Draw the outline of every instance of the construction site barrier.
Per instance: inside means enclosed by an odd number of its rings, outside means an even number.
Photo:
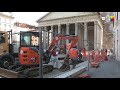
[[[87,74],[83,75],[79,75],[78,78],[91,78],[91,76]]]
[[[99,50],[96,50],[95,52],[94,61],[97,62],[98,62],[102,61],[102,58]]]
[[[103,60],[108,61],[107,51],[106,50],[102,50],[101,53]]]
[[[89,62],[92,67],[96,67],[100,65],[98,64],[102,61],[101,52],[98,50],[93,51],[95,50],[89,52],[89,57],[88,55],[89,59],[88,57]]]
[[[97,50],[88,51],[86,50],[82,50],[81,54],[82,53],[83,60],[85,58],[89,59],[87,58],[90,58],[90,61],[100,62],[104,60],[107,61],[108,59],[108,58],[106,50],[101,50],[103,51]]]

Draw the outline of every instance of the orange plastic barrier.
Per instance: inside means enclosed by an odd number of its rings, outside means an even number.
[[[105,50],[103,51],[102,52],[102,56],[103,60],[108,61],[108,58],[106,50]]]
[[[102,61],[101,54],[100,56],[100,51],[96,50],[98,51],[95,51],[95,55],[94,60],[95,62],[99,62]]]
[[[100,51],[96,50],[98,51],[90,51],[89,54],[90,52],[89,57],[89,62],[92,67],[97,67],[102,59],[100,53]]]
[[[79,78],[91,78],[91,76],[87,74],[83,75],[79,75],[78,79]]]

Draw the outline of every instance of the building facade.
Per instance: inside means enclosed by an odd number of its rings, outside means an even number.
[[[78,48],[86,48],[87,50],[102,49],[103,39],[103,25],[102,23],[100,14],[97,12],[50,12],[41,18],[37,21],[39,28],[40,26],[42,30],[47,30],[49,32],[45,32],[43,31],[43,39],[44,49],[48,49],[47,48],[50,44],[52,40],[55,35],[55,34],[72,35],[78,35],[79,38],[78,43]],[[69,43],[69,40],[65,40],[67,41],[60,41],[59,44],[64,44]],[[54,33],[49,33],[52,32]]]
[[[114,47],[114,51],[116,56],[116,60],[120,61],[120,12],[114,12],[115,19],[114,22],[114,29],[113,27],[114,37],[113,35],[114,39],[113,38],[114,42],[113,40]]]
[[[11,41],[19,43],[20,39],[20,34],[19,36],[20,31],[30,31],[35,29],[35,26],[31,25],[25,23],[15,22],[12,30],[13,36],[13,40]],[[19,34],[14,34],[14,33],[18,33]]]
[[[102,17],[106,18],[103,20],[103,48],[106,49],[112,49],[113,47],[113,22],[110,22],[110,16],[113,15],[113,12],[101,12]]]
[[[13,27],[13,23],[14,17],[13,17],[11,12],[0,12],[0,30],[3,31],[10,31]]]
[[[12,30],[13,35],[12,36],[12,42],[14,45],[14,52],[18,52],[20,44],[20,32],[23,31],[23,32],[28,31],[35,30],[35,26],[31,25],[25,23],[15,22]],[[26,39],[26,41],[27,41],[27,40]]]

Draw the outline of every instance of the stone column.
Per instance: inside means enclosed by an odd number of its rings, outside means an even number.
[[[99,26],[99,49],[101,49],[101,30]]]
[[[58,34],[61,34],[61,26],[62,25],[58,24]],[[57,43],[60,44],[60,41]]]
[[[69,24],[66,24],[66,35],[69,35]],[[69,40],[66,40],[66,43],[69,43]]]
[[[100,49],[100,31],[98,30],[100,30],[98,26],[97,27],[97,34],[98,38],[97,36],[97,42],[98,44],[97,49]]]
[[[46,42],[47,36],[47,34],[44,30],[43,32],[43,50],[46,50],[47,48],[47,43],[46,45],[47,40]],[[45,25],[44,29],[45,31],[46,30],[46,26]]]
[[[103,28],[99,28],[101,29],[101,49],[103,49]]]
[[[97,49],[99,49],[99,28],[97,24]]]
[[[80,30],[79,29],[81,28],[78,28],[78,23],[75,23],[75,36],[79,35],[78,36],[78,39],[80,39]],[[78,50],[80,45],[80,40],[78,40],[77,46]]]
[[[87,40],[88,36],[87,38],[88,33],[87,26],[87,22],[84,22],[84,47],[87,51],[88,49],[88,41],[87,43],[88,39]]]
[[[51,42],[53,39],[53,32],[54,34],[53,29],[53,24],[51,27]]]
[[[44,41],[43,42],[44,38],[44,36],[43,38],[44,34],[43,32],[44,28],[45,27],[41,27],[42,33],[42,44]]]
[[[78,23],[75,23],[75,35],[78,35]]]
[[[61,32],[61,25],[59,23],[58,28],[58,34],[62,33]]]
[[[94,50],[98,49],[97,48],[97,21],[94,21]]]

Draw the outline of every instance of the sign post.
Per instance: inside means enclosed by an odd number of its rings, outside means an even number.
[[[39,34],[39,78],[43,78],[43,54],[42,41],[42,31],[40,27],[38,28]]]

